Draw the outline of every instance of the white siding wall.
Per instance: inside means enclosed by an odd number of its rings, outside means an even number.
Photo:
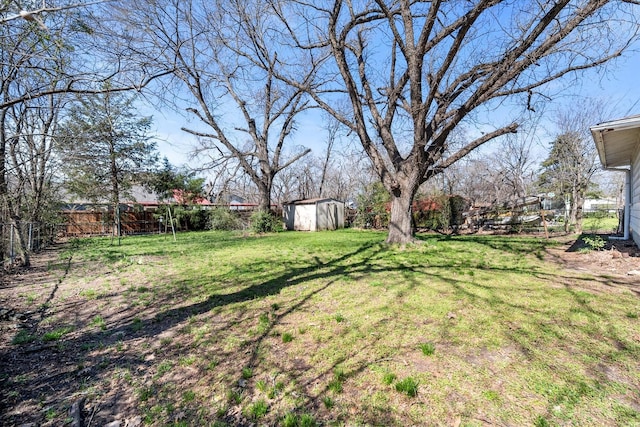
[[[631,204],[630,227],[631,234],[633,239],[638,246],[640,246],[640,144],[638,144],[631,164],[631,179],[632,193]]]
[[[345,226],[345,203],[343,202],[336,202],[337,204],[337,215],[336,219],[337,223],[337,228],[344,228]]]

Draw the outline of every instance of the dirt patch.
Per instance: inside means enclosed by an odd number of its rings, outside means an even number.
[[[605,235],[598,235],[604,242],[604,246],[599,250],[592,250],[583,237],[576,239],[566,237],[557,239],[562,245],[546,249],[547,259],[564,269],[594,276],[598,282],[609,285],[618,285],[640,295],[640,250],[632,240],[611,240]],[[609,288],[614,291],[614,286]]]
[[[91,299],[81,296],[84,291],[95,292],[90,285],[80,288],[64,281],[73,265],[72,257],[61,257],[62,244],[49,248],[33,256],[31,269],[15,269],[0,277],[0,390],[0,416],[3,425],[60,425],[61,419],[68,423],[73,419],[72,405],[80,406],[84,416],[82,425],[103,425],[114,420],[123,420],[122,426],[126,425],[127,416],[131,415],[130,427],[136,424],[135,411],[128,412],[126,395],[133,396],[132,391],[118,385],[103,393],[100,404],[84,405],[85,397],[95,392],[82,387],[103,375],[108,364],[120,357],[102,354],[100,348],[108,348],[109,344],[121,339],[122,332],[101,335],[97,319],[94,333],[79,332],[81,328],[101,316],[107,317],[117,304],[108,303],[109,308],[97,297]],[[121,294],[122,289],[113,287],[111,295]],[[84,356],[93,349],[95,353],[88,358]],[[113,383],[122,382],[120,378],[112,378]],[[130,365],[129,361],[120,360],[123,364]]]

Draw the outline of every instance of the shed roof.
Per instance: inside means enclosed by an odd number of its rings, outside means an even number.
[[[312,204],[316,204],[320,202],[327,201],[338,201],[339,203],[339,200],[332,198],[311,198],[313,199],[296,200],[285,203],[288,205],[297,205]]]
[[[630,166],[633,155],[640,142],[640,115],[636,115],[598,124],[590,128],[591,133],[597,148],[601,163],[606,168],[620,168]]]

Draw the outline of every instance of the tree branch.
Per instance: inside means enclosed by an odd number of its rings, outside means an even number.
[[[84,3],[77,3],[69,5],[57,7],[44,7],[36,9],[29,11],[25,10],[21,10],[18,14],[7,17],[0,19],[0,24],[2,24],[13,20],[22,18],[29,21],[34,21],[37,15],[47,12],[47,13],[83,7],[114,1],[115,0],[97,0],[93,1]],[[41,22],[39,22],[42,26]]]
[[[481,137],[469,143],[455,153],[449,156],[443,161],[428,169],[423,178],[423,182],[442,172],[456,162],[463,158],[471,152],[485,143],[500,136],[510,133],[515,133],[519,125],[516,123],[512,123],[512,124],[485,134]]]

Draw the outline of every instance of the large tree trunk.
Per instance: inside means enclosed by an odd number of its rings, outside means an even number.
[[[568,215],[567,219],[565,223],[565,232],[569,233],[572,231],[576,233],[581,233],[582,231],[581,211],[582,201],[580,195],[577,190],[573,189],[571,193],[566,200],[566,203],[569,205],[567,210]]]
[[[266,211],[271,212],[271,201],[272,179],[270,180],[265,180],[258,182],[256,182],[258,189],[259,194],[259,198],[258,209],[262,211]]]
[[[270,211],[271,207],[270,197],[263,194],[260,194],[260,199],[258,205],[258,209],[261,211]]]
[[[398,185],[391,193],[391,208],[389,224],[389,233],[386,242],[389,244],[399,244],[403,245],[414,241],[415,232],[412,215],[412,202],[418,185],[412,185],[409,183],[405,182]]]

